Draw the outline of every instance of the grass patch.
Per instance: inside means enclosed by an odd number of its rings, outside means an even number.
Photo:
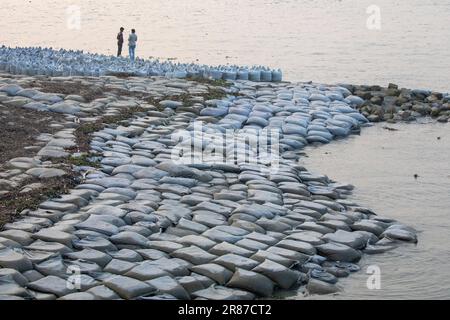
[[[39,87],[42,92],[58,94],[71,95],[78,95],[83,97],[86,102],[90,102],[98,98],[104,98],[104,89],[97,85],[88,85],[73,81],[68,83],[69,82],[64,82],[44,80],[33,80],[27,84],[27,87]]]
[[[42,202],[52,198],[56,198],[67,193],[80,182],[80,177],[74,173],[68,172],[64,176],[55,178],[42,179],[34,178],[28,179],[19,187],[7,193],[0,198],[0,231],[5,224],[14,221],[22,211],[27,209],[36,210]],[[41,183],[43,187],[36,188],[28,192],[21,192],[25,186],[34,183]]]
[[[187,80],[194,81],[202,84],[214,86],[230,87],[232,83],[227,81],[228,80],[218,79],[219,80],[214,79],[199,77],[188,77]]]

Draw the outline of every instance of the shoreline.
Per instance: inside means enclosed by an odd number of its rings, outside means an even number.
[[[356,115],[357,110],[367,113],[372,123],[393,111],[393,120],[413,120],[423,113],[405,115],[405,104],[430,105],[430,114],[437,104],[446,105],[435,117],[442,120],[449,114],[447,96],[415,90],[408,101],[405,89],[356,86],[352,88],[312,84],[232,82],[224,83],[157,78],[50,78],[17,76],[19,85],[34,81],[61,81],[69,86],[78,83],[88,87],[100,87],[103,92],[88,102],[85,97],[73,93],[62,95],[46,93],[44,103],[15,95],[22,89],[9,85],[10,95],[0,95],[0,103],[10,108],[21,108],[32,103],[33,108],[64,113],[67,124],[37,153],[41,157],[71,159],[84,180],[74,190],[58,199],[41,203],[37,209],[23,212],[22,219],[8,224],[0,236],[0,264],[3,268],[1,255],[14,256],[17,262],[11,269],[31,273],[35,267],[44,277],[27,281],[27,291],[18,296],[37,298],[99,298],[99,287],[106,288],[110,297],[132,298],[154,294],[154,288],[179,298],[194,297],[212,298],[270,296],[276,286],[293,286],[298,280],[312,295],[339,291],[336,280],[357,270],[355,263],[361,255],[361,250],[380,251],[393,250],[399,240],[417,241],[411,229],[387,218],[378,218],[371,210],[345,200],[353,187],[336,183],[325,176],[314,176],[296,163],[305,144],[328,143],[338,135],[346,136],[357,132],[369,122]],[[244,118],[248,129],[267,126],[271,119],[274,126],[291,115],[292,122],[283,122],[281,169],[276,175],[257,174],[253,165],[172,166],[168,162],[173,145],[166,136],[176,129],[188,128],[193,119],[200,119],[210,125],[207,130],[233,128]],[[54,279],[43,273],[45,262],[65,263],[69,260],[82,268],[99,267],[104,275],[90,280],[97,285],[78,292],[56,291],[48,287],[51,282],[62,284],[63,274]],[[21,159],[15,165],[42,174],[64,174],[48,162],[44,165]],[[95,266],[80,265],[77,259],[89,259],[88,248],[101,252],[116,251],[102,267],[95,258]],[[36,257],[32,261],[8,251],[8,247],[27,251],[42,250],[60,254],[59,258],[47,256]],[[305,110],[317,121],[309,123],[302,139],[303,129],[293,124],[302,122],[304,118],[292,118],[292,113],[306,114]],[[79,127],[88,138],[82,145],[89,145],[91,154],[80,153],[80,137],[76,134]],[[283,278],[295,279],[290,284],[280,280],[274,270],[281,266]],[[112,120],[104,126],[90,126],[105,117]],[[167,270],[157,261],[179,265],[175,269]],[[141,285],[141,292],[128,291],[132,283]],[[112,214],[123,222],[99,218]],[[243,112],[252,103],[253,118]],[[22,237],[13,236],[9,230],[21,230]],[[214,283],[228,286],[211,289],[211,278]],[[25,93],[36,97],[35,89],[26,89]],[[247,284],[255,280],[261,281],[261,287]],[[301,88],[312,89],[307,99]],[[120,249],[135,257],[123,258]],[[216,266],[215,272],[204,266],[212,263]],[[332,262],[337,256],[349,263]],[[146,275],[159,269],[159,277]],[[234,104],[233,116],[224,121]],[[332,114],[325,106],[334,102]],[[298,96],[290,95],[290,87],[297,91]],[[116,274],[116,280],[108,279],[107,274]],[[326,114],[333,115],[325,127]],[[275,100],[276,110],[267,107]],[[126,260],[130,264],[128,270],[122,266]],[[330,136],[322,128],[335,132]],[[7,79],[0,72],[0,81]],[[154,261],[147,266],[144,261]]]

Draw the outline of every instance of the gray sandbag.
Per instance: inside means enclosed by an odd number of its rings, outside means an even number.
[[[281,241],[275,246],[287,249],[306,254],[307,255],[312,255],[316,254],[316,250],[313,245],[309,243],[301,241],[285,239]]]
[[[35,265],[35,269],[44,275],[49,276],[56,276],[61,278],[65,278],[67,275],[67,270],[68,266],[66,266],[63,262],[62,258],[58,255]]]
[[[91,249],[88,248],[81,251],[78,251],[64,254],[63,256],[70,259],[77,260],[77,259],[89,261],[93,262],[97,264],[102,267],[104,267],[112,260],[111,256],[103,252],[97,250]]]
[[[236,245],[248,250],[252,252],[253,253],[257,251],[258,250],[264,250],[268,248],[269,246],[268,244],[254,240],[248,239],[242,239],[236,243]]]
[[[180,238],[176,241],[179,243],[186,246],[191,245],[197,246],[198,247],[204,250],[208,250],[215,246],[217,243],[205,237],[197,235],[189,235]]]
[[[255,300],[255,295],[249,292],[241,290],[214,285],[208,288],[194,292],[192,295],[193,298],[197,298],[209,300]]]
[[[88,230],[98,232],[106,235],[109,236],[117,234],[119,232],[119,228],[116,226],[108,222],[103,219],[104,215],[91,215],[90,217],[81,223],[77,224],[75,227],[78,229]]]
[[[361,256],[360,252],[346,245],[338,243],[328,243],[316,246],[317,251],[322,255],[333,261],[352,262],[356,262],[360,260]]]
[[[194,292],[205,289],[205,287],[202,282],[198,279],[192,276],[185,276],[183,277],[177,277],[176,279],[179,284],[191,295]]]
[[[169,294],[179,299],[184,300],[189,300],[190,296],[188,292],[174,279],[169,276],[165,276],[157,278],[147,281],[147,283],[156,288],[158,293],[162,293]]]
[[[184,264],[180,262],[179,259],[174,258],[170,259],[166,258],[160,258],[160,259],[148,262],[149,264],[154,265],[176,277],[177,276],[185,276],[189,275],[189,271],[188,268],[191,267]]]
[[[152,286],[145,282],[134,279],[129,277],[121,276],[115,276],[107,279],[103,282],[105,286],[114,291],[121,297],[125,299],[133,299],[138,297],[150,294],[156,292],[156,289]]]
[[[13,275],[9,274],[7,275],[0,275],[0,292],[2,295],[6,295],[17,296],[27,297],[28,295],[25,289],[15,281]]]
[[[61,278],[54,276],[48,276],[28,284],[27,287],[34,290],[45,293],[50,293],[55,295],[59,297],[64,296],[71,293],[73,293],[77,290],[67,287],[67,281]]]
[[[101,237],[92,236],[88,236],[80,240],[74,240],[73,243],[74,247],[78,249],[84,249],[88,248],[97,250],[102,251],[117,251],[117,250],[116,246],[112,244],[109,240],[106,239]]]
[[[297,252],[292,250],[286,249],[279,247],[271,247],[267,249],[268,252],[276,254],[294,261],[301,264],[304,263],[310,259],[310,256],[303,253]]]
[[[178,243],[170,241],[166,241],[162,240],[163,241],[150,241],[146,244],[149,248],[161,251],[168,253],[170,253],[177,250],[182,249],[184,246]]]
[[[277,284],[281,288],[286,290],[290,288],[296,284],[300,277],[299,273],[271,260],[266,259],[263,263],[253,269],[252,271],[263,274],[269,278]]]
[[[220,256],[232,253],[240,256],[249,257],[253,254],[253,252],[244,248],[238,246],[230,243],[225,242],[221,242],[216,245],[209,250],[209,252],[215,255]]]
[[[334,242],[344,244],[352,248],[357,249],[363,249],[366,245],[367,242],[364,236],[355,232],[350,232],[342,230],[338,230],[334,233],[325,235],[321,238],[323,239],[330,242]]]
[[[117,259],[113,259],[105,266],[104,271],[109,273],[121,275],[124,274],[136,266],[136,263],[134,263]]]
[[[88,293],[92,294],[96,299],[103,300],[116,300],[120,299],[119,295],[118,295],[112,290],[103,285],[101,285],[89,289],[87,292]]]
[[[335,285],[336,284],[331,284],[320,280],[314,279],[310,279],[308,283],[306,288],[307,288],[309,294],[314,294],[323,295],[336,293],[340,291],[340,288]]]
[[[138,249],[137,251],[141,257],[145,260],[157,260],[163,258],[168,258],[169,256],[165,253],[161,251],[153,249]]]
[[[16,270],[8,268],[3,268],[5,269],[0,269],[0,277],[7,276],[11,276],[14,282],[23,287],[30,281],[26,277]]]
[[[290,268],[297,262],[293,260],[271,252],[262,250],[258,250],[255,254],[250,257],[253,260],[257,261],[261,263],[268,259],[275,262],[288,268]]]
[[[372,233],[378,237],[382,236],[381,235],[385,230],[380,226],[374,222],[372,221],[367,220],[363,220],[356,222],[350,226],[352,230],[361,231],[366,231]]]
[[[236,288],[244,290],[249,291],[259,296],[266,297],[272,296],[274,289],[274,283],[267,277],[261,274],[243,269],[237,268],[233,276],[227,284],[228,287]]]
[[[146,281],[165,276],[169,276],[170,274],[151,263],[151,261],[144,261],[130,270],[124,274],[125,276],[137,279],[137,280]]]
[[[250,270],[256,267],[256,266],[260,263],[256,261],[249,258],[244,257],[234,254],[227,254],[218,258],[213,261],[215,263],[223,266],[228,269],[233,271],[238,268],[243,269]]]
[[[20,253],[5,247],[3,248],[0,247],[0,267],[5,268],[11,268],[17,270],[21,272],[26,271],[32,269],[32,263],[27,257]]]
[[[133,245],[142,247],[146,247],[148,242],[149,242],[148,239],[141,235],[135,232],[125,231],[124,231],[110,237],[110,241],[115,244],[118,245],[118,244],[123,245]]]
[[[75,293],[69,294],[58,299],[58,300],[77,301],[84,301],[97,300],[95,296],[93,294],[86,292],[79,292]]]
[[[175,251],[171,253],[172,258],[173,257],[178,258],[188,261],[193,264],[195,265],[206,264],[217,258],[217,256],[206,251],[198,247],[194,246],[189,246],[191,247],[182,248]]]
[[[384,231],[381,235],[382,238],[387,238],[391,240],[398,240],[407,242],[416,243],[418,242],[416,234],[409,230],[403,229],[405,228],[394,227],[390,227]]]
[[[191,271],[207,277],[212,279],[216,282],[222,285],[226,284],[231,278],[233,274],[231,271],[221,265],[213,263],[209,263],[209,264],[200,265],[191,267]]]

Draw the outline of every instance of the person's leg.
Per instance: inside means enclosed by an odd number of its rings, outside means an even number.
[[[119,44],[118,47],[118,52],[117,56],[120,57],[122,53],[122,44]]]
[[[133,62],[135,59],[135,46],[131,46],[130,49],[130,57]]]

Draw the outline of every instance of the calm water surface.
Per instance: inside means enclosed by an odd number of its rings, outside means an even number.
[[[407,244],[387,253],[374,255],[366,255],[361,262],[362,271],[340,282],[344,289],[343,293],[334,297],[346,299],[393,299],[450,299],[450,269],[448,265],[450,257],[450,128],[447,124],[398,124],[389,126],[399,130],[394,132],[383,129],[381,125],[363,129],[361,136],[356,136],[316,148],[308,148],[306,152],[308,156],[300,160],[309,170],[326,174],[332,179],[342,182],[350,182],[356,186],[351,199],[372,209],[378,214],[396,219],[418,230],[419,242],[416,246]],[[367,267],[371,265],[378,265],[381,270],[381,290],[368,290],[366,285],[367,277]],[[415,179],[413,174],[419,174],[419,179]]]
[[[139,40],[137,54],[142,57],[178,58],[182,62],[196,61],[209,64],[267,65],[282,68],[287,80],[333,83],[347,82],[352,83],[385,84],[391,81],[410,88],[427,88],[446,92],[450,91],[450,1],[438,0],[240,0],[0,0],[0,43],[12,46],[48,46],[77,49],[107,54],[115,54],[116,34],[120,26],[137,29]],[[424,125],[396,125],[399,131],[389,132],[379,126],[364,129],[362,135],[315,149],[308,149],[309,158],[302,160],[308,168],[324,173],[339,181],[347,181],[357,186],[353,198],[363,205],[371,207],[379,214],[395,218],[418,229],[420,240],[418,246],[406,245],[394,251],[382,255],[368,256],[362,260],[363,271],[341,282],[345,291],[336,298],[450,298],[450,247],[450,129],[448,125],[428,124]],[[372,292],[366,288],[365,266],[377,264],[382,270],[382,290]],[[370,30],[366,28],[367,8],[374,3],[381,9],[381,30]],[[67,8],[74,5],[81,9],[80,29],[67,27]],[[415,172],[420,176],[418,180],[413,179]]]

